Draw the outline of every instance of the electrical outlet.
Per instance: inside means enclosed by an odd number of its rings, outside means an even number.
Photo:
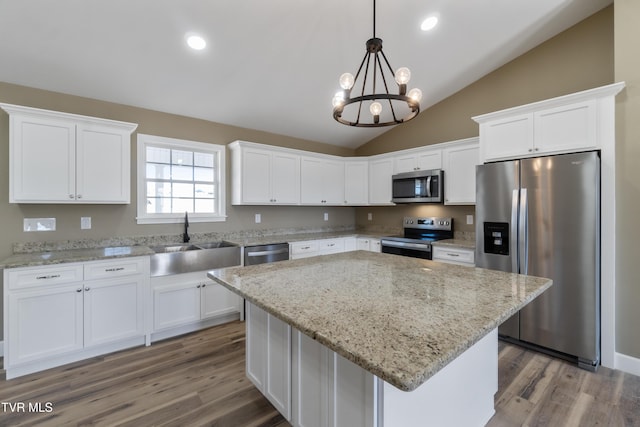
[[[329,219],[329,214],[325,212],[324,215],[324,221],[328,221]]]
[[[86,229],[91,229],[92,227],[91,221],[91,217],[81,217],[81,229],[85,230]]]
[[[468,225],[472,225],[473,223],[473,215],[466,215],[466,224]]]
[[[49,231],[56,231],[56,218],[24,218],[23,223],[23,232]]]
[[[370,221],[371,221],[373,217],[372,213],[368,213],[367,215],[367,219]]]
[[[255,222],[256,224],[261,223],[261,215],[260,213],[256,213],[255,216]]]

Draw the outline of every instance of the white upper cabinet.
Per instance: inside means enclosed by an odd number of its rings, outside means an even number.
[[[366,160],[357,160],[349,159],[345,161],[345,198],[344,203],[347,205],[367,205],[369,201],[368,193],[369,169],[369,162]]]
[[[444,203],[448,205],[464,205],[475,204],[475,177],[476,167],[479,163],[479,145],[478,138],[470,138],[468,139],[445,144],[446,146],[442,149],[443,157],[444,181]]]
[[[301,203],[304,205],[340,205],[344,204],[344,189],[345,185],[344,174],[344,161],[340,159],[335,160],[330,158],[314,157],[302,157],[301,164]]]
[[[426,149],[404,152],[403,153],[394,157],[395,164],[394,167],[394,173],[413,172],[411,171],[440,169],[442,166],[442,154],[440,149],[436,148]]]
[[[599,121],[603,111],[607,110],[607,98],[620,91],[624,84],[614,84],[491,113],[472,118],[480,124],[480,162],[484,162],[592,150],[601,148],[607,124],[600,126]]]
[[[369,160],[369,204],[376,205],[394,205],[391,201],[392,197],[392,176],[394,172],[394,159],[391,157],[376,157]]]
[[[237,141],[229,145],[232,156],[232,205],[267,205],[272,204],[295,205],[300,203],[300,155],[274,149],[256,147],[254,144]]]
[[[137,125],[128,123],[5,104],[0,105],[10,116],[10,203],[130,203],[130,138]]]

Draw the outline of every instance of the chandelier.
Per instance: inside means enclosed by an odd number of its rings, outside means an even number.
[[[366,42],[366,53],[355,76],[350,73],[345,73],[340,76],[339,83],[342,89],[333,98],[333,118],[342,124],[359,127],[379,127],[395,125],[409,121],[419,114],[422,95],[421,89],[413,88],[407,94],[407,85],[411,76],[410,70],[405,67],[398,68],[395,73],[382,49],[382,39],[376,37],[376,2],[373,0],[373,37]],[[394,80],[397,85],[397,93],[390,93],[389,86]],[[355,87],[359,93],[354,97],[350,96]],[[370,115],[362,111],[364,107],[369,109]],[[384,91],[376,92],[377,88],[382,87]]]

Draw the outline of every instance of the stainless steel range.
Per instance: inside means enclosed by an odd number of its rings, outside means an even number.
[[[424,217],[405,217],[403,222],[404,228],[404,234],[401,236],[392,236],[381,238],[381,252],[413,257],[427,259],[432,259],[432,241],[440,240],[453,238],[453,218]]]

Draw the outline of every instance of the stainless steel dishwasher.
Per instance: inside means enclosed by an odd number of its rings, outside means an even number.
[[[244,246],[244,265],[247,266],[275,262],[289,259],[289,243],[278,243],[274,244],[251,246]]]

